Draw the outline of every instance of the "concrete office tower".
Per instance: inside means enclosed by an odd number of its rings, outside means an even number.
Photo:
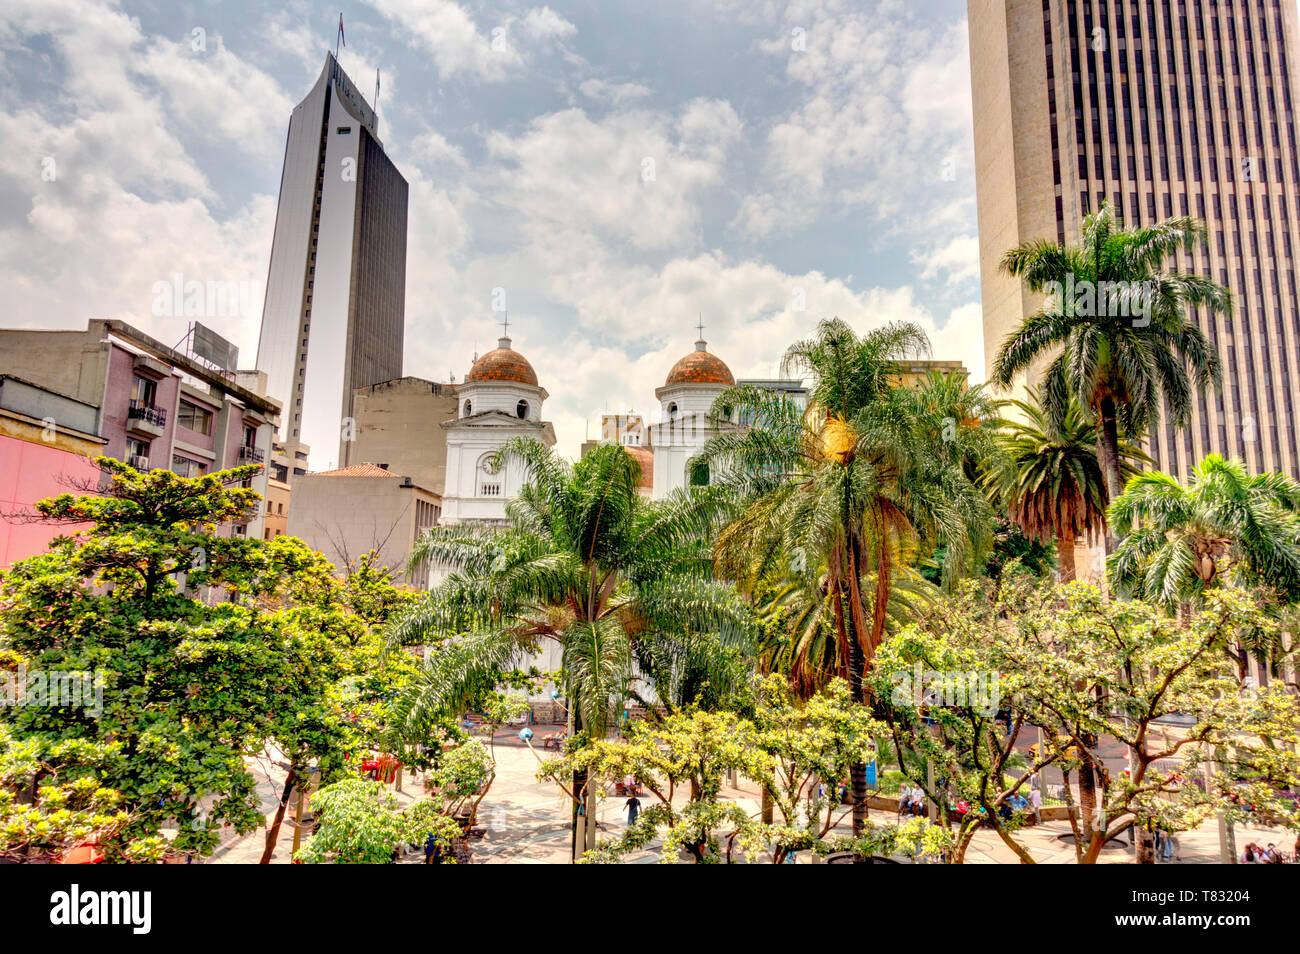
[[[290,456],[300,443],[316,449],[311,463],[318,471],[343,459],[340,444],[351,436],[352,396],[356,387],[402,377],[408,184],[385,153],[377,135],[377,116],[330,54],[315,87],[294,110],[290,120],[256,365],[268,374],[270,395],[284,402],[280,436]]]
[[[1108,199],[1125,225],[1146,226],[1176,215],[1192,215],[1207,222],[1209,243],[1191,255],[1179,254],[1171,267],[1212,278],[1233,290],[1234,317],[1194,315],[1224,361],[1223,389],[1196,399],[1190,424],[1180,432],[1161,419],[1146,436],[1158,468],[1181,478],[1209,451],[1242,458],[1253,471],[1276,470],[1300,477],[1294,405],[1300,394],[1300,309],[1296,295],[1296,250],[1300,241],[1300,162],[1295,129],[1296,6],[1289,0],[968,0],[981,272],[986,363],[990,365],[1007,334],[1043,302],[997,271],[1004,250],[1031,239],[1076,241],[1082,218]]]

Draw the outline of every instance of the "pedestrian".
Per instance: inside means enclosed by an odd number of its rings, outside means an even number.
[[[1042,798],[1041,793],[1037,787],[1029,789],[1028,798],[1031,810],[1030,813],[1033,825],[1040,823],[1041,814]]]
[[[628,812],[628,826],[631,827],[635,825],[640,811],[641,802],[634,793],[626,801],[625,806]]]

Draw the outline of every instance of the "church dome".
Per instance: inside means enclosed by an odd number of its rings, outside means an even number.
[[[703,339],[695,342],[695,350],[680,359],[670,371],[664,386],[699,384],[731,386],[735,384],[734,377],[725,363],[716,356],[708,352],[706,343]]]
[[[534,370],[526,358],[511,347],[511,339],[503,336],[498,342],[498,347],[488,352],[476,360],[465,379],[466,383],[481,382],[513,382],[534,386],[538,386],[538,379]]]

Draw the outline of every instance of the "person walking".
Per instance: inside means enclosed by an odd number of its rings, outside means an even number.
[[[640,812],[641,802],[634,792],[626,801],[625,806],[628,812],[628,826],[631,827],[635,825]]]

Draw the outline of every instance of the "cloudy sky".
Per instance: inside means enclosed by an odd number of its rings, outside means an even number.
[[[960,360],[983,376],[964,0],[761,0],[549,1],[547,5],[409,0],[186,3],[173,0],[0,2],[0,74],[7,92],[0,120],[0,326],[77,327],[91,317],[120,317],[171,343],[185,335],[185,319],[154,315],[155,284],[173,279],[244,283],[252,303],[242,315],[206,321],[239,345],[244,366],[255,354],[288,116],[318,77],[342,7],[347,31],[340,62],[369,98],[381,70],[380,136],[410,185],[405,373],[437,380],[463,379],[474,353],[492,348],[500,331],[491,291],[503,287],[515,341],[551,394],[545,410],[570,455],[606,409],[658,413],[652,391],[692,343],[701,313],[710,345],[739,376],[773,376],[783,349],[823,317],[837,315],[863,329],[890,319],[910,318],[930,331],[936,357]]]

